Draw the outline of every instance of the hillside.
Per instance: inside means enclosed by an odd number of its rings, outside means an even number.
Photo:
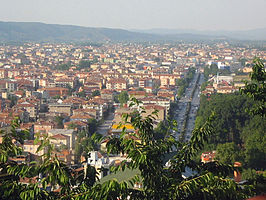
[[[161,35],[170,35],[185,34],[206,35],[212,35],[213,37],[217,37],[224,38],[222,37],[229,38],[239,40],[266,40],[266,28],[263,28],[259,29],[255,29],[247,30],[235,31],[215,30],[217,31],[209,30],[205,30],[199,31],[201,30],[185,29],[156,29],[138,30],[134,30],[134,31],[142,33],[154,34]]]
[[[101,28],[82,27],[82,26],[65,25],[49,24],[34,22],[0,22],[0,42],[41,42],[51,42],[90,41],[94,42],[111,41],[164,41],[193,40],[202,40],[219,39],[221,38],[200,34],[183,33],[171,34],[166,34],[164,35],[148,33],[143,33],[135,31],[130,31],[121,29]]]
[[[33,22],[0,22],[0,41],[60,41],[105,41],[112,40],[110,41],[123,40],[152,40],[161,38],[151,34],[131,32],[126,30],[119,29],[97,28],[93,28],[77,26],[67,25],[62,25],[48,24]]]

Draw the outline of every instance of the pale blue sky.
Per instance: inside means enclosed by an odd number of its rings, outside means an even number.
[[[114,28],[137,29],[163,28],[178,29],[218,30],[243,30],[266,27],[266,0],[0,0],[0,21],[23,21],[40,22],[56,24],[64,24],[79,25],[93,27],[107,27]]]

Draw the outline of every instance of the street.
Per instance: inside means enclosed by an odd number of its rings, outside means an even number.
[[[114,113],[110,112],[106,119],[105,119],[103,124],[102,124],[97,128],[97,132],[102,135],[105,136],[109,135],[108,134],[108,130],[109,131],[112,125],[112,122],[114,118]]]
[[[193,78],[185,92],[185,93],[178,103],[178,110],[176,110],[174,118],[177,121],[178,125],[178,130],[177,134],[175,131],[175,138],[179,140],[180,135],[184,128],[186,128],[186,134],[185,132],[186,140],[187,140],[191,137],[191,133],[194,128],[197,110],[199,108],[200,102],[200,85],[204,82],[204,78],[203,75],[196,72]],[[187,126],[183,128],[185,120],[186,110],[188,106],[189,102],[191,102],[191,108],[188,117]],[[191,99],[192,92],[197,80],[198,74],[200,77],[199,82],[195,90],[194,96]]]

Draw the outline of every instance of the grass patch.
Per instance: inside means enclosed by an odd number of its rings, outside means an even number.
[[[99,183],[103,183],[110,180],[116,179],[118,182],[125,181],[128,183],[129,183],[129,180],[133,178],[136,175],[140,173],[140,171],[136,169],[134,170],[126,169],[123,171],[119,171],[115,173],[110,174],[106,176],[99,180]]]

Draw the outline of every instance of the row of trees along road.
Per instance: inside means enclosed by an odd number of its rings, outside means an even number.
[[[180,99],[181,97],[185,92],[186,88],[188,87],[190,82],[193,78],[195,73],[195,68],[189,68],[189,70],[185,78],[177,79],[176,81],[176,85],[179,87],[177,93],[177,95]]]
[[[128,182],[118,182],[114,180],[107,181],[101,184],[97,181],[95,168],[90,166],[80,171],[76,171],[69,167],[52,155],[53,145],[49,142],[49,138],[36,139],[36,143],[40,144],[38,151],[47,148],[48,150],[42,157],[42,162],[38,165],[34,162],[30,164],[18,164],[8,158],[22,154],[22,150],[21,146],[16,144],[22,144],[27,135],[25,131],[17,132],[18,123],[14,122],[10,131],[3,132],[3,140],[0,146],[0,193],[1,199],[107,199],[137,199],[141,200],[176,199],[244,199],[257,193],[255,186],[247,184],[240,186],[227,176],[233,172],[233,167],[223,164],[218,161],[204,164],[193,160],[194,156],[203,148],[204,142],[216,132],[212,125],[214,116],[212,115],[199,127],[194,129],[190,142],[184,143],[179,142],[171,135],[171,131],[176,123],[169,124],[167,130],[162,137],[155,137],[155,132],[153,128],[153,116],[149,115],[143,119],[141,116],[142,111],[124,115],[124,121],[131,124],[138,131],[133,135],[139,138],[139,142],[135,140],[124,131],[119,138],[115,137],[110,137],[107,147],[109,153],[124,153],[129,160],[123,162],[113,170],[123,170],[126,168],[139,170],[138,174]],[[195,175],[185,179],[182,174],[188,167],[195,171]],[[143,186],[141,189],[136,189],[129,185],[137,182],[141,182]],[[18,181],[22,178],[27,178],[33,180],[28,184],[23,184]],[[169,166],[165,167],[165,158],[170,156]],[[135,99],[131,99],[137,104],[140,103]],[[177,152],[171,152],[176,148]],[[14,139],[18,142],[13,143]]]

